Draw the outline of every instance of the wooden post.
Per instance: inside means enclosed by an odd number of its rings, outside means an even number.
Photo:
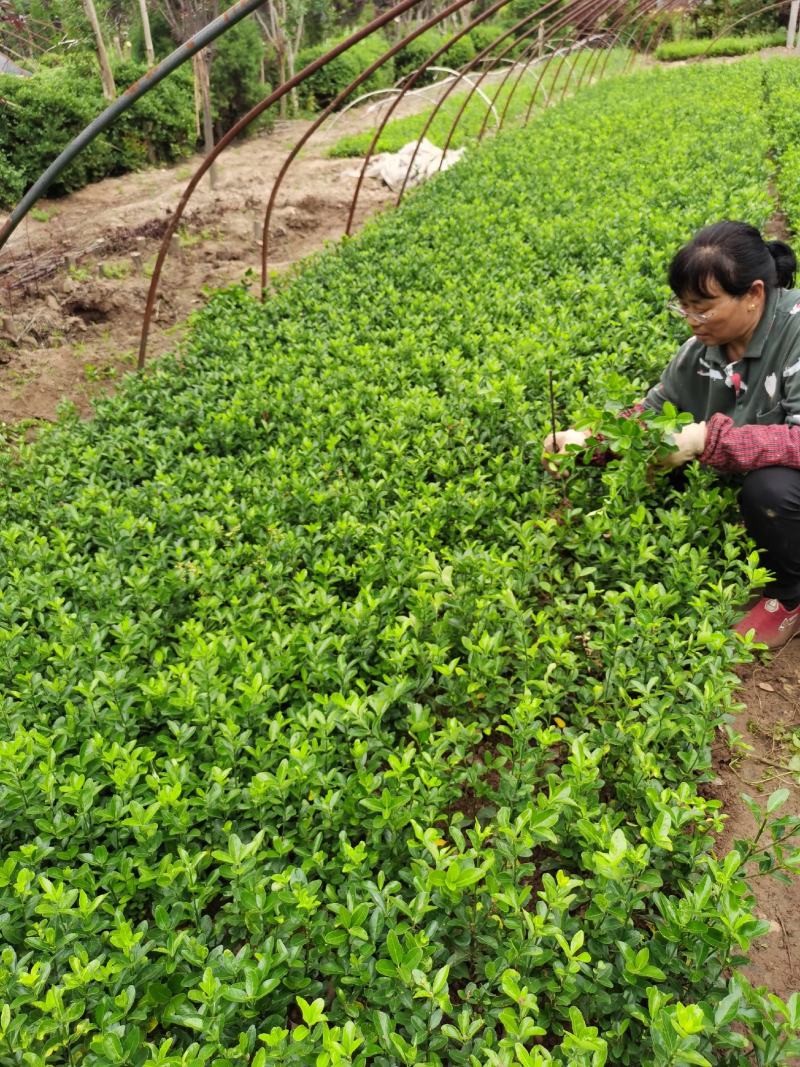
[[[95,36],[100,67],[104,98],[110,101],[114,100],[116,96],[116,89],[112,71],[93,0],[83,0],[83,7]]]
[[[798,11],[800,8],[800,0],[792,0],[790,8],[790,17],[787,32],[787,40],[786,47],[790,48],[794,47],[798,20]]]
[[[146,57],[148,66],[153,66],[155,61],[154,51],[147,7],[147,0],[139,0],[139,6],[142,23],[145,49]]]

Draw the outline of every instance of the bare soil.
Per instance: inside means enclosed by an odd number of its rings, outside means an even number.
[[[98,182],[64,198],[41,200],[0,253],[0,424],[54,419],[60,402],[71,400],[83,415],[90,415],[92,400],[134,367],[150,273],[166,224],[201,156],[173,167],[148,170]],[[175,347],[189,314],[205,302],[209,291],[241,280],[249,269],[260,279],[261,227],[273,183],[288,153],[311,123],[295,120],[278,122],[273,130],[230,147],[220,158],[214,189],[206,178],[196,190],[162,276],[148,351],[149,360]],[[281,273],[343,234],[355,186],[358,159],[327,159],[326,150],[342,136],[373,126],[376,112],[364,105],[326,123],[295,160],[278,196],[270,233],[269,270]],[[393,202],[396,197],[375,178],[365,180],[358,200],[354,229],[360,228],[366,218]],[[430,105],[430,96],[404,102],[398,116]]]
[[[91,415],[93,398],[114,388],[115,381],[134,367],[150,270],[166,223],[200,157],[178,165],[101,181],[65,198],[41,201],[36,219],[29,216],[0,255],[0,423],[28,432],[35,422],[54,420],[59,403],[71,400],[83,415]],[[261,226],[272,183],[292,146],[309,125],[303,121],[283,121],[270,132],[233,146],[221,157],[215,189],[205,179],[191,201],[177,250],[166,262],[149,347],[149,360],[175,347],[190,313],[205,303],[208,291],[241,280],[248,268],[259,274]],[[788,768],[800,735],[800,641],[795,641],[776,655],[743,670],[740,694],[744,707],[733,725],[750,749],[733,748],[720,739],[715,751],[715,796],[722,801],[728,819],[717,849],[722,853],[753,832],[753,820],[740,794],[762,798],[783,785],[792,793],[783,810],[800,815],[800,772]],[[272,270],[283,271],[342,235],[354,187],[356,160],[331,160],[324,153],[340,136],[372,126],[375,114],[359,107],[322,129],[295,161],[279,197],[270,238]],[[797,989],[800,966],[800,880],[786,886],[770,877],[752,878],[758,913],[771,923],[771,933],[758,943],[746,972],[754,984],[763,985],[784,999]],[[364,182],[356,216],[356,227],[394,201],[394,196],[374,178]],[[776,211],[773,236],[786,236],[784,221]],[[428,105],[427,100],[408,101],[401,115]]]
[[[771,792],[784,787],[790,791],[789,799],[776,814],[800,815],[800,760],[795,768],[789,766],[791,760],[800,754],[800,641],[793,641],[776,653],[741,670],[742,684],[738,695],[744,707],[732,725],[748,749],[744,751],[720,740],[715,747],[715,766],[718,776],[712,794],[721,801],[727,816],[725,829],[719,838],[717,851],[720,855],[734,847],[735,840],[754,836],[756,829],[755,820],[741,796],[746,794],[763,804]],[[771,923],[770,934],[756,942],[749,966],[743,970],[753,984],[767,986],[770,991],[785,999],[800,988],[800,879],[795,878],[787,885],[770,876],[759,876],[751,864],[750,883],[757,900],[757,914]]]

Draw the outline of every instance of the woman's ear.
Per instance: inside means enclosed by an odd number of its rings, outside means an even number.
[[[747,293],[750,298],[757,299],[763,297],[765,293],[765,288],[763,280],[757,278],[751,285]]]

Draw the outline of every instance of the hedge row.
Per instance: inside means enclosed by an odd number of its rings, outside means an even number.
[[[79,60],[56,67],[44,66],[29,78],[0,76],[0,206],[10,207],[70,141],[107,106],[94,64]],[[149,163],[170,163],[190,154],[197,147],[191,66],[181,67],[144,96],[83,151],[50,188],[53,195],[65,194],[98,179],[138,169]],[[219,39],[210,76],[216,133],[219,137],[234,121],[269,91],[260,81],[260,56],[264,50],[256,24],[245,20]],[[120,90],[126,88],[147,71],[143,62],[126,62],[115,65],[115,79]]]
[[[389,42],[381,35],[377,35],[352,48],[311,77],[299,90],[306,105],[313,109],[325,106],[356,77],[390,47]],[[446,45],[451,36],[432,28],[407,45],[360,86],[351,99],[360,94],[389,87],[418,68],[440,48]],[[460,69],[475,57],[477,52],[489,46],[503,31],[495,25],[482,25],[452,44],[432,65]],[[298,55],[297,70],[301,69],[321,56],[341,39],[326,41],[312,48],[305,49]],[[414,84],[419,86],[428,84],[443,75],[433,72],[425,72]]]
[[[737,56],[748,54],[766,48],[786,44],[786,32],[782,30],[773,33],[736,37],[721,37],[715,40],[710,38],[690,39],[662,43],[656,49],[654,54],[656,59],[668,62],[683,60],[696,57]]]
[[[526,132],[503,136],[278,288],[264,307],[236,288],[214,298],[180,356],[101,404],[92,423],[65,422],[3,459],[0,498],[0,717],[0,886],[0,1065],[100,1067],[366,1067],[504,1067],[788,1063],[797,1055],[798,1000],[772,1001],[735,972],[764,929],[742,872],[751,844],[716,859],[712,851],[721,808],[710,795],[712,741],[724,739],[744,649],[727,628],[759,572],[735,520],[734,492],[693,468],[684,494],[649,473],[667,419],[648,427],[601,412],[640,398],[685,334],[666,312],[668,258],[697,226],[723,216],[766,220],[769,140],[758,64],[736,64],[608,81],[540,116]],[[560,482],[542,472],[539,451],[549,424],[548,371],[553,370],[559,423],[598,417],[620,457],[605,468],[576,467]],[[762,873],[780,864],[772,842],[788,831],[778,823],[756,845]]]
[[[69,63],[61,67],[43,68],[30,78],[0,76],[0,116],[0,203],[10,207],[68,143],[107,106],[96,73]],[[193,93],[190,71],[179,71],[137,102],[105,133],[97,137],[63,173],[50,189],[57,196],[106,176],[136,169],[148,162],[173,161],[191,152],[195,135]],[[145,66],[126,62],[114,70],[120,84],[129,85],[145,72]]]

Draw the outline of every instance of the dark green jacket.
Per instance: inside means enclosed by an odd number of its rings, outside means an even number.
[[[729,416],[735,426],[789,424],[800,425],[800,290],[774,289],[768,292],[762,317],[742,358],[729,364],[719,346],[706,346],[693,336],[684,344],[663,372],[660,382],[648,392],[643,406],[659,412],[667,400],[680,410],[690,412],[697,421],[707,420],[716,413]]]

